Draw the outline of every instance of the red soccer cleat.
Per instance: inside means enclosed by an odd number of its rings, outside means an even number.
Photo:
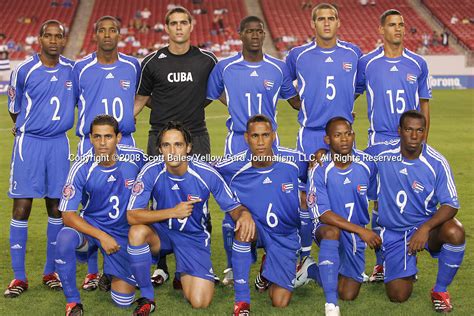
[[[234,304],[234,310],[233,315],[236,316],[249,316],[250,314],[250,304],[245,302],[238,302]]]
[[[19,296],[25,291],[28,289],[28,281],[24,281],[16,279],[13,279],[6,290],[5,289],[4,296],[6,298],[15,298]]]
[[[58,291],[62,290],[62,286],[61,282],[57,273],[52,273],[43,276],[43,284],[49,287],[50,289]]]
[[[84,313],[83,306],[81,303],[71,302],[73,303],[68,303],[66,306],[66,311],[65,316],[82,316]]]
[[[433,306],[436,312],[447,313],[452,311],[453,307],[450,301],[450,296],[449,292],[434,292],[434,288],[431,291],[431,300],[433,304]]]
[[[155,310],[155,302],[144,297],[137,299],[136,302],[138,306],[135,309],[132,315],[135,316],[147,316]]]

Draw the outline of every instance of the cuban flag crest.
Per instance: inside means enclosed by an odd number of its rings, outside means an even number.
[[[122,89],[127,90],[130,88],[130,81],[128,80],[120,80],[120,87],[121,85]]]
[[[343,69],[347,72],[351,71],[352,69],[352,63],[350,62],[343,62]]]
[[[415,180],[414,180],[412,184],[412,189],[417,193],[422,193],[424,190],[424,186],[419,182]]]
[[[274,86],[274,82],[270,80],[265,79],[263,83],[266,90],[271,90],[273,87]]]
[[[407,80],[410,84],[414,84],[417,80],[417,76],[413,74],[408,73],[407,76]]]
[[[201,198],[197,195],[188,194],[187,197],[187,201],[199,200]]]
[[[367,185],[365,184],[360,184],[357,186],[357,190],[360,195],[365,195],[367,191]]]
[[[123,182],[125,182],[125,186],[127,189],[131,189],[132,188],[134,183],[134,179],[127,179]]]
[[[292,183],[283,183],[282,186],[282,191],[286,193],[290,193],[293,189],[294,187]]]
[[[72,88],[72,81],[70,80],[66,80],[65,82],[65,86],[67,90],[71,90]]]

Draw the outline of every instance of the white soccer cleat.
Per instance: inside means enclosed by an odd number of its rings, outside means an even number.
[[[162,285],[169,279],[169,275],[164,270],[160,269],[156,269],[151,277],[151,280],[153,287],[157,287]]]
[[[233,272],[232,268],[227,268],[222,272],[224,273],[224,277],[222,281],[222,284],[225,286],[233,284],[234,279]]]
[[[312,279],[308,277],[308,269],[311,265],[316,264],[315,260],[310,256],[307,256],[303,258],[302,262],[298,265],[296,274],[295,287],[296,288],[300,287],[309,283]]]
[[[339,306],[337,306],[332,303],[326,303],[325,306],[325,315],[328,316],[339,316],[341,315],[340,311]]]

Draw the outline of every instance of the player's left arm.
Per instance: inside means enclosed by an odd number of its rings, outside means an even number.
[[[301,107],[301,103],[299,95],[295,95],[295,96],[287,100],[287,101],[293,109],[297,110],[299,111]]]
[[[300,98],[293,83],[292,77],[290,73],[289,66],[283,62],[281,66],[282,74],[283,78],[282,79],[282,84],[281,88],[280,93],[281,98],[286,99],[293,109],[298,110],[301,108],[301,103]]]
[[[421,113],[425,116],[426,120],[426,125],[425,142],[427,142],[429,133],[430,123],[430,114],[429,103],[429,99],[420,99],[420,109]]]
[[[235,231],[238,232],[241,241],[248,242],[254,241],[256,236],[256,226],[254,221],[249,210],[241,205],[229,212],[229,214],[235,222]]]

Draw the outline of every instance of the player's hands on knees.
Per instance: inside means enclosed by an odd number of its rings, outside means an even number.
[[[422,226],[412,235],[412,236],[408,243],[408,253],[412,255],[416,254],[416,252],[421,251],[423,251],[426,244],[428,242],[429,236],[430,231]]]
[[[242,211],[242,212],[239,218],[237,219],[235,227],[235,231],[239,234],[240,239],[245,242],[250,242],[254,240],[255,238],[256,230],[256,226],[254,221],[249,211]]]
[[[105,233],[103,237],[99,239],[101,246],[108,255],[112,254],[119,251],[121,246],[119,245],[113,237]]]
[[[323,160],[324,156],[327,152],[327,150],[322,148],[322,149],[317,150],[315,153],[311,155],[309,163],[309,167],[310,169],[316,166],[316,164],[320,164],[318,165],[323,166]]]
[[[372,249],[379,248],[381,245],[382,241],[379,235],[371,230],[364,228],[359,235],[362,240],[367,243],[368,246]]]
[[[190,216],[191,215],[193,210],[194,204],[198,203],[202,201],[201,199],[197,199],[189,201],[181,202],[175,206],[174,210],[175,210],[174,218],[182,219]]]

